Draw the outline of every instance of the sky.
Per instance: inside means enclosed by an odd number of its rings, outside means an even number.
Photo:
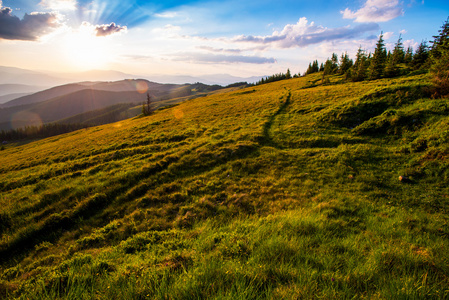
[[[0,65],[27,69],[60,72],[74,72],[92,70],[115,70],[131,74],[148,75],[154,74],[185,75],[227,74],[242,77],[269,75],[285,71],[289,68],[293,74],[303,73],[312,60],[324,61],[334,53],[340,55],[346,51],[353,58],[358,48],[373,51],[379,36],[382,32],[388,49],[392,49],[400,36],[405,47],[411,46],[415,49],[423,41],[431,41],[449,16],[449,1],[445,0],[295,0],[218,0],[152,1],[130,0],[0,0]]]

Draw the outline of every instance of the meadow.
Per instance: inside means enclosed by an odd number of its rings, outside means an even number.
[[[157,111],[153,114],[44,139],[7,145],[0,153],[0,297],[10,299],[344,299],[449,299],[449,168],[449,97],[433,97],[430,75],[418,72],[396,78],[346,83],[343,76],[331,75],[324,82],[320,73],[192,99]]]

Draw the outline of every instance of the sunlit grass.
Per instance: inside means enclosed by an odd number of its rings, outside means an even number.
[[[362,298],[448,298],[448,200],[447,178],[448,134],[447,99],[428,99],[426,75],[357,83],[342,83],[342,77],[330,77],[330,84],[322,85],[320,74],[314,75],[193,99],[151,115],[75,132],[22,145],[9,146],[1,152],[0,215],[1,244],[0,295],[10,298],[49,299],[137,299],[141,298],[174,299],[213,298],[221,299]],[[404,175],[410,180],[405,183],[397,179]]]

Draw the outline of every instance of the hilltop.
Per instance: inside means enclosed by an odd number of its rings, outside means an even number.
[[[329,75],[324,82],[320,72],[310,75],[192,99],[152,114],[23,144],[7,144],[0,157],[0,204],[3,208],[0,217],[0,295],[7,298],[120,299],[161,299],[224,298],[228,299],[355,298],[448,298],[449,258],[449,222],[448,213],[449,97],[432,98],[432,84],[428,74],[408,75],[394,78],[359,82],[345,82],[343,75]]]

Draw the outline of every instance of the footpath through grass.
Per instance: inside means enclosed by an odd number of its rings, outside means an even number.
[[[430,83],[425,75],[356,83],[343,83],[341,77],[330,77],[330,84],[322,85],[318,74],[191,100],[149,116],[79,131],[19,146],[8,145],[0,157],[0,235],[0,297],[31,299],[237,299],[353,298],[384,299],[449,297],[449,222],[448,212],[449,98],[429,99]]]

